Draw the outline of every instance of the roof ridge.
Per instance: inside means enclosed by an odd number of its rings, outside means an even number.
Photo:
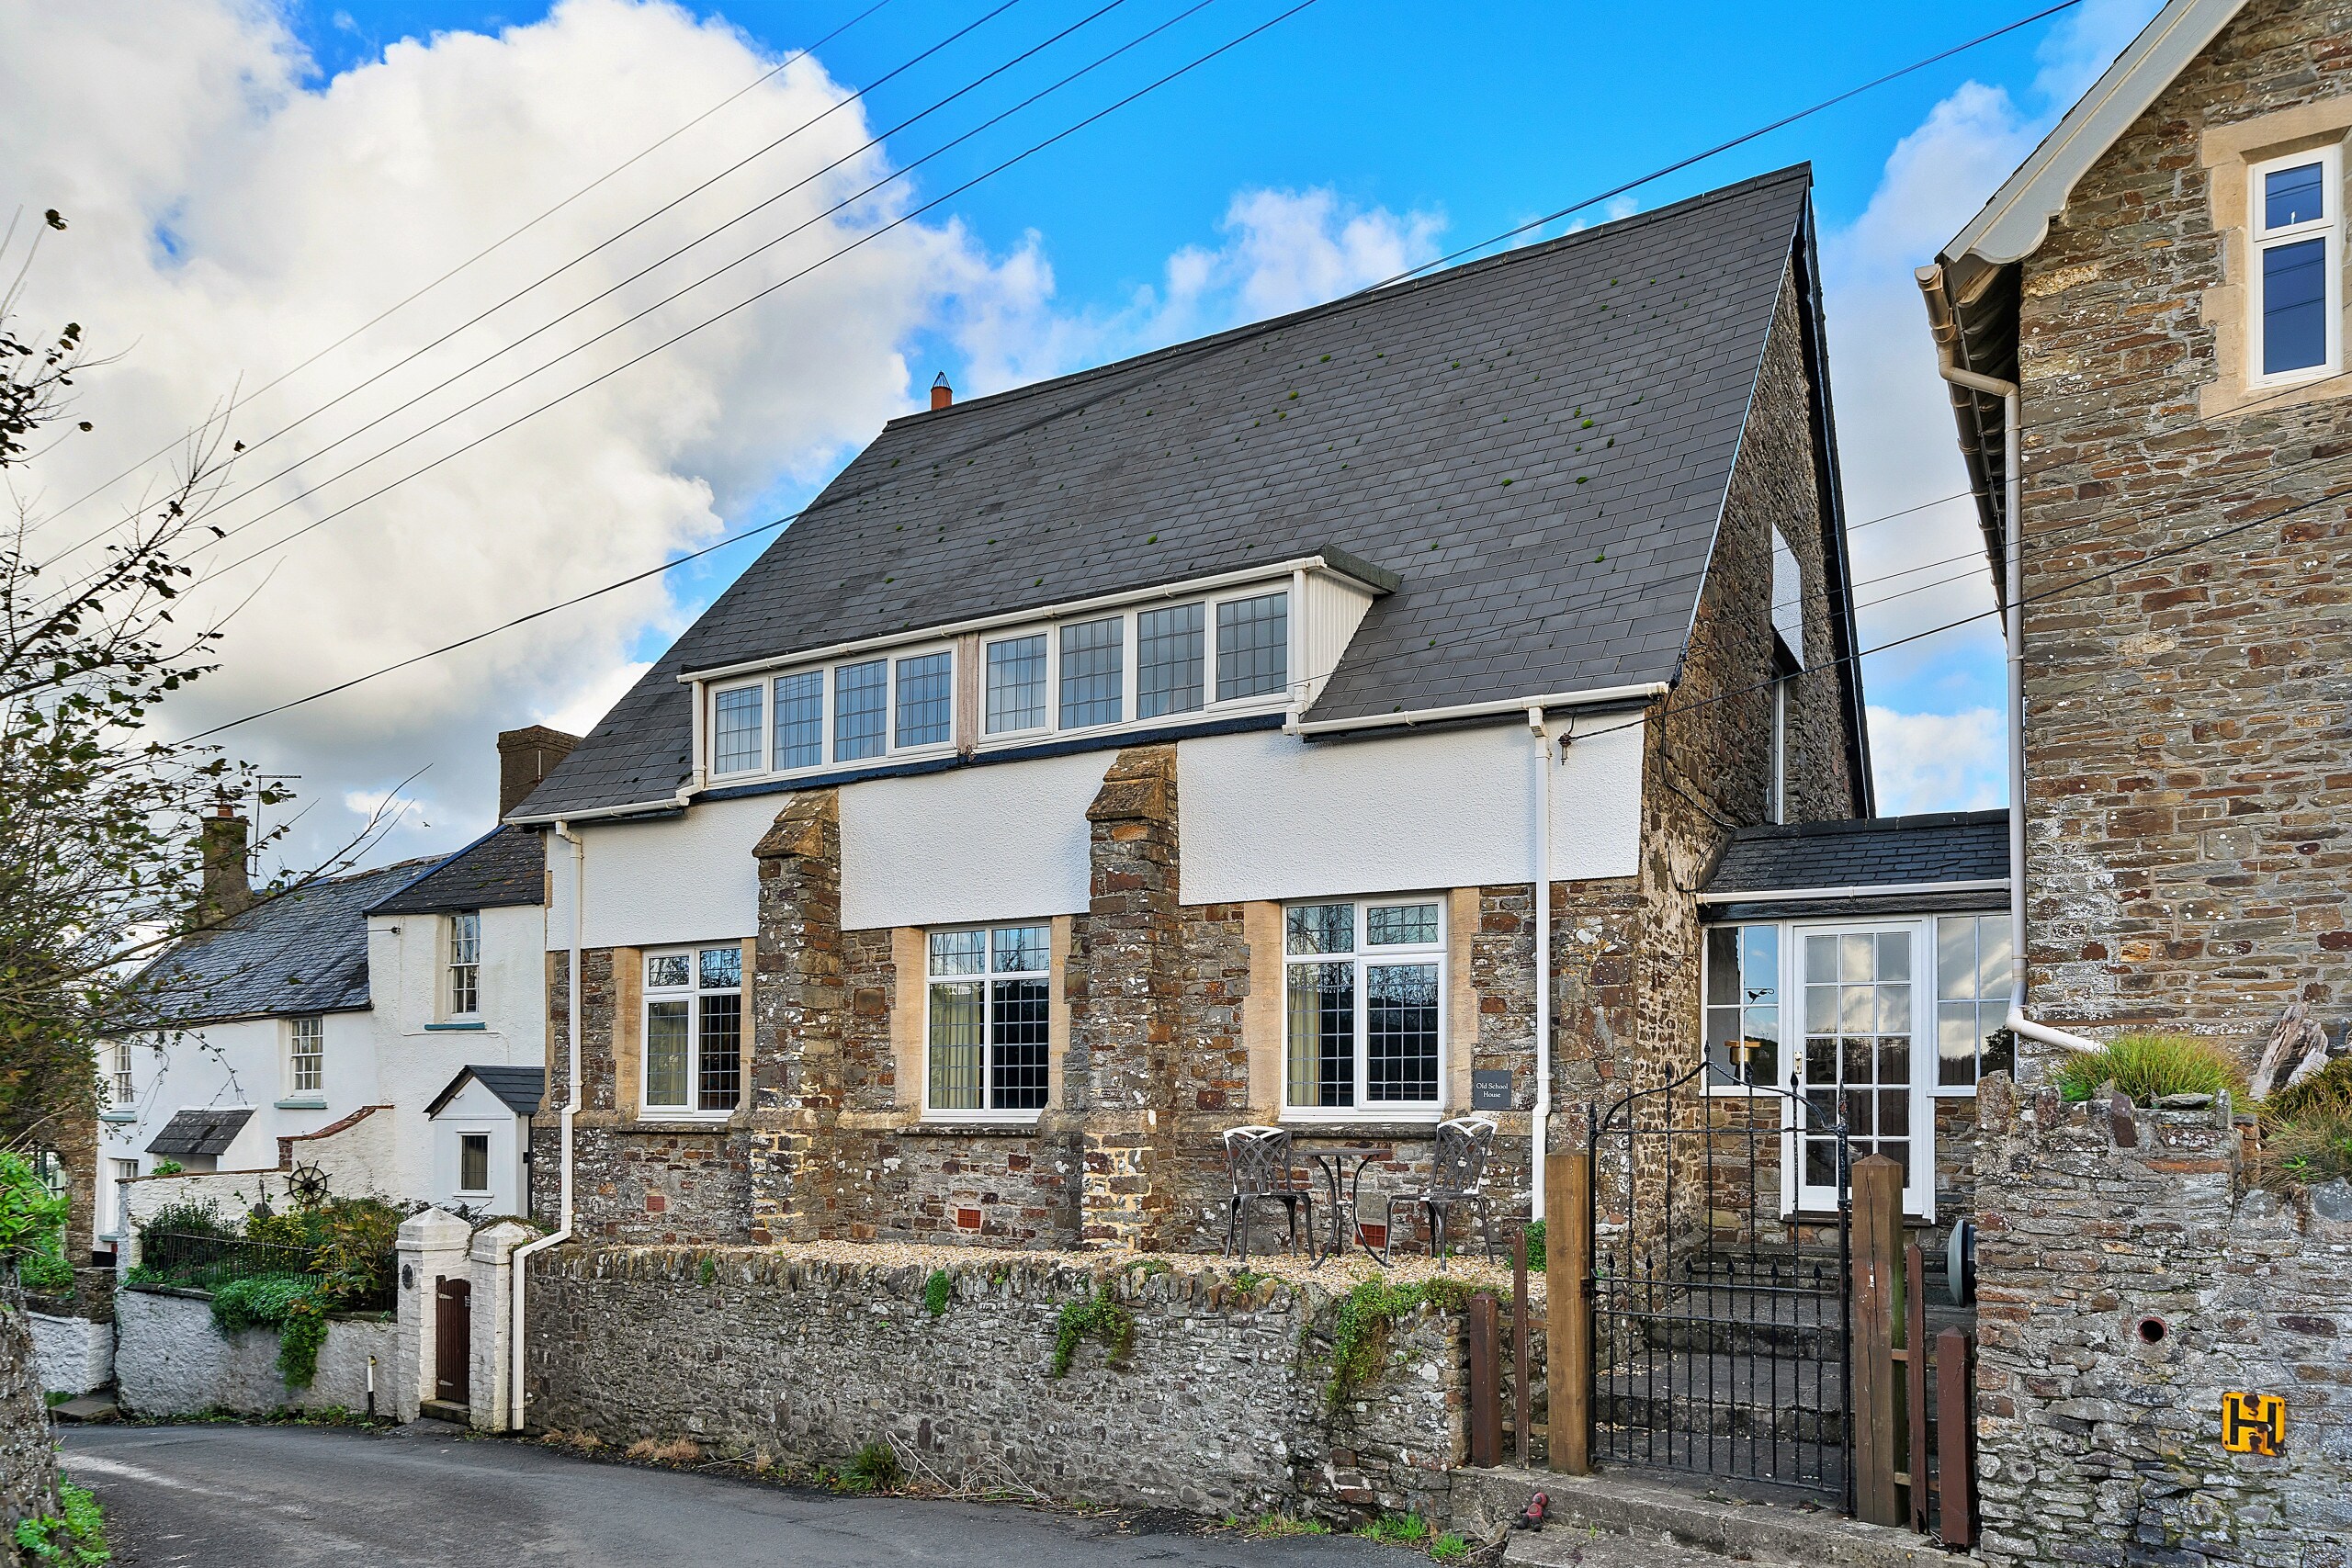
[[[1784,824],[1753,824],[1736,830],[1734,840],[1748,841],[1838,834],[1911,831],[1942,827],[1980,826],[2007,821],[2007,807],[1969,811],[1953,811]]]
[[[1359,289],[1336,299],[1062,374],[958,401],[944,409],[918,410],[886,421],[885,433],[929,421],[941,421],[981,408],[1001,408],[1021,399],[1132,370],[1156,360],[1225,348],[1312,320],[1340,315],[1351,309],[1429,291],[1506,266],[1522,264],[1606,237],[1616,237],[1701,208],[1793,181],[1812,182],[1812,164],[1805,160],[1726,186],[1694,194],[1677,202],[1459,264],[1419,278]],[[821,493],[808,510],[825,504]]]

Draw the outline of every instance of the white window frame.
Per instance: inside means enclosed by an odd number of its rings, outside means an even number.
[[[324,1014],[313,1014],[289,1018],[287,1024],[286,1099],[324,1100]],[[313,1065],[316,1081],[306,1087],[303,1083],[303,1064],[306,1059]],[[300,1050],[306,1039],[305,1025],[312,1031],[308,1036],[319,1048],[312,1053]]]
[[[1935,1218],[1935,1140],[1933,1099],[1928,1091],[1934,1075],[1934,1034],[1932,916],[1860,917],[1782,921],[1781,985],[1784,1059],[1799,1076],[1800,1089],[1808,1086],[1802,1068],[1805,1050],[1804,953],[1807,935],[1906,931],[1910,939],[1911,1059],[1908,1117],[1909,1164],[1905,1171],[1904,1206],[1906,1216]],[[1794,1113],[1781,1118],[1782,1155],[1781,1210],[1784,1218],[1796,1213],[1803,1179],[1800,1121]]]
[[[125,1179],[137,1178],[140,1173],[140,1162],[135,1158],[110,1158],[106,1162],[109,1175],[106,1202],[108,1227],[101,1234],[103,1237],[119,1239],[127,1234],[126,1213],[129,1205],[128,1195],[119,1184]]]
[[[2009,926],[2010,917],[2007,911],[1951,911],[1929,917],[1923,941],[1932,972],[1928,986],[1935,1031],[1928,1093],[1932,1099],[1975,1098],[1982,1077],[1984,1030],[1983,1023],[1987,1012],[2004,1024],[2011,989],[2007,973],[1996,976],[1993,990],[1973,998],[1944,998],[1939,953],[1942,922],[1964,919],[1978,923],[1990,919]],[[1976,1007],[1977,1016],[1977,1077],[1965,1086],[1941,1084],[1940,1011],[1947,1001],[1955,1006],[1966,1001]],[[1981,944],[1978,950],[1979,984],[1983,982]],[[1982,927],[1977,925],[1980,942]]]
[[[492,1168],[492,1137],[488,1131],[461,1131],[457,1132],[456,1169],[453,1190],[459,1197],[490,1197],[495,1192],[495,1175]],[[465,1166],[468,1142],[477,1139],[481,1141],[482,1148],[483,1182],[480,1187],[469,1187],[465,1181]]]
[[[2327,378],[2341,373],[2343,358],[2343,191],[2340,144],[2332,144],[2256,163],[2248,166],[2246,364],[2250,387],[2272,387]],[[2324,238],[2325,356],[2321,364],[2272,374],[2262,371],[2265,354],[2264,254],[2268,249],[2313,238]],[[2324,206],[2322,218],[2272,231],[2266,228],[2265,177],[2269,174],[2318,162]]]
[[[443,973],[442,1000],[446,1018],[452,1020],[474,1020],[481,1017],[481,922],[480,909],[454,911],[447,918],[442,967]],[[471,920],[472,940],[469,961],[461,960],[460,934],[468,919]],[[464,991],[471,991],[471,1007],[458,1005]],[[460,987],[460,974],[465,975],[464,987]]]
[[[706,776],[715,785],[728,786],[828,773],[950,755],[966,746],[981,752],[1031,744],[1060,736],[1113,736],[1289,708],[1293,693],[1307,683],[1303,674],[1306,600],[1297,573],[1198,591],[1166,592],[984,629],[976,636],[979,703],[967,737],[960,700],[951,709],[949,740],[907,747],[896,744],[899,661],[943,650],[951,656],[950,691],[960,693],[964,678],[958,638],[932,636],[899,644],[865,647],[822,661],[781,665],[710,681],[703,686],[703,756]],[[1197,603],[1203,613],[1203,703],[1198,708],[1140,719],[1138,615],[1145,612]],[[1276,593],[1285,597],[1285,682],[1273,692],[1229,698],[1217,697],[1218,607]],[[1064,728],[1060,721],[1060,636],[1065,627],[1114,617],[1122,622],[1120,720]],[[989,646],[1034,636],[1046,637],[1046,700],[1043,724],[991,733],[987,729],[987,661]],[[887,668],[884,750],[869,757],[836,761],[837,669],[884,660]],[[823,746],[819,762],[784,770],[775,766],[776,680],[810,671],[821,672]],[[721,773],[718,769],[717,706],[721,694],[755,687],[762,689],[760,766]]]
[[[129,1040],[118,1040],[110,1043],[109,1110],[121,1111],[135,1106],[136,1093],[133,1046]]]
[[[1702,926],[1701,949],[1699,1057],[1705,1064],[1710,1013],[1717,1010],[1710,1000],[1713,964],[1710,937],[1718,930],[1744,931],[1755,927],[1776,931],[1775,996],[1773,1006],[1780,1032],[1780,1059],[1773,1082],[1750,1084],[1726,1079],[1712,1069],[1700,1075],[1703,1093],[1739,1099],[1778,1091],[1769,1096],[1777,1103],[1789,1088],[1789,1075],[1792,1070],[1787,987],[1789,927],[1784,920],[1767,919],[1718,922]],[[1750,1005],[1744,998],[1738,1005],[1743,1016]]]
[[[1059,1003],[1053,970],[1053,921],[1040,918],[924,928],[922,1017],[922,1048],[920,1066],[922,1121],[945,1123],[1021,1125],[1035,1124],[1053,1103],[1053,1084],[1061,1067],[1063,1042],[1054,1038],[1054,1014]],[[929,1095],[932,1079],[931,994],[933,985],[968,983],[976,979],[988,986],[999,981],[1045,979],[1047,998],[1046,1106],[1035,1108],[995,1108],[985,1103],[990,1095],[991,1068],[996,1049],[992,1014],[985,990],[982,1002],[983,1036],[980,1072],[982,1108],[934,1107]],[[997,972],[993,967],[995,949],[992,933],[987,939],[980,974],[933,976],[931,970],[931,940],[933,936],[977,931],[986,933],[1012,929],[1043,929],[1046,934],[1047,958],[1046,969]]]
[[[1446,1119],[1451,1046],[1450,899],[1441,891],[1296,898],[1283,904],[1280,931],[1283,983],[1279,999],[1283,1031],[1278,1067],[1282,1078],[1280,1120],[1285,1123],[1365,1123],[1431,1124]],[[1437,1029],[1436,1098],[1423,1103],[1370,1102],[1367,1099],[1369,1047],[1366,1021],[1370,993],[1363,974],[1367,964],[1400,961],[1434,963],[1437,970]],[[1290,1104],[1290,972],[1295,965],[1351,962],[1355,967],[1354,1061],[1353,1104],[1345,1107],[1301,1106]],[[1288,948],[1288,915],[1293,908],[1350,903],[1354,908],[1351,953],[1292,954]],[[1367,915],[1372,908],[1433,903],[1437,915],[1437,934],[1433,942],[1371,947],[1366,941]]]
[[[741,941],[716,940],[691,944],[642,950],[639,961],[643,966],[639,1010],[639,1113],[647,1120],[725,1122],[743,1106],[751,1057],[752,1008],[748,987],[749,964],[743,964]],[[735,1105],[721,1109],[698,1109],[702,1064],[702,1001],[705,997],[734,995],[739,1001],[737,1094]],[[651,1010],[658,1002],[687,1001],[686,1101],[682,1104],[662,1104],[650,1100]],[[733,950],[741,964],[735,987],[703,987],[700,977],[700,955],[705,951]],[[656,961],[673,956],[684,958],[688,980],[682,986],[655,986],[652,979]]]

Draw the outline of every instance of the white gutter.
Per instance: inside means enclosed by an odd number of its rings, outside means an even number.
[[[1664,682],[1652,682],[1569,693],[1496,700],[1446,707],[1295,723],[1294,729],[1298,734],[1316,735],[1385,727],[1408,728],[1444,721],[1510,714],[1521,711],[1537,715],[1549,708],[1599,705],[1631,701],[1646,701],[1667,694],[1670,687]]]
[[[1727,905],[1775,901],[1917,896],[1943,893],[1987,892],[2011,889],[2012,878],[2005,877],[1947,881],[1708,892],[1697,896],[1702,906]]]
[[[527,1260],[532,1255],[571,1238],[573,1224],[573,1118],[581,1104],[581,1017],[583,991],[581,980],[584,920],[584,840],[573,833],[566,821],[557,820],[554,832],[572,845],[571,915],[567,972],[567,1100],[560,1112],[560,1225],[553,1233],[518,1247],[510,1255],[513,1309],[509,1411],[510,1429],[521,1431],[525,1426]]]
[[[1545,1165],[1548,1119],[1551,1110],[1551,773],[1553,764],[1544,706],[1530,705],[1525,715],[1535,742],[1536,772],[1535,807],[1536,814],[1534,885],[1535,897],[1535,1014],[1536,1095],[1532,1131],[1531,1160],[1532,1186],[1531,1218],[1538,1223],[1545,1218]]]
[[[2021,446],[2020,397],[2018,384],[1960,368],[1955,362],[1958,325],[1946,297],[1943,267],[1937,265],[1917,270],[1938,349],[1939,374],[1947,382],[2002,399],[2004,412],[2004,629],[2007,653],[2007,739],[2012,987],[2004,1025],[2021,1037],[2069,1051],[2094,1052],[2103,1049],[2098,1042],[2033,1021],[2025,1011],[2028,997],[2025,855],[2025,714],[2022,606]]]

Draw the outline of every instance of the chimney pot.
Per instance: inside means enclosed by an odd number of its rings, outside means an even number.
[[[931,410],[935,411],[949,408],[953,401],[953,389],[945,372],[941,372],[935,378],[931,389]]]

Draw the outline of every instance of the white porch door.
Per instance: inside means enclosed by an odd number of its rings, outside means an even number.
[[[1934,1038],[1921,1021],[1928,976],[1918,962],[1923,922],[1913,920],[1792,928],[1792,989],[1798,998],[1803,1046],[1796,1054],[1800,1099],[1791,1133],[1796,1207],[1811,1213],[1835,1211],[1838,1198],[1836,1127],[1843,1114],[1850,1162],[1880,1153],[1905,1168],[1905,1213],[1932,1218],[1933,1181],[1932,1121],[1916,1041]]]

